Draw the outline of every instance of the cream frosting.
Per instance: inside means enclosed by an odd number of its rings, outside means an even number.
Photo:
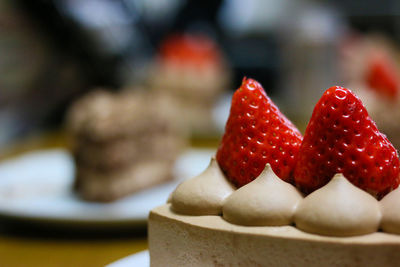
[[[353,185],[341,174],[336,174],[328,184],[307,196],[299,205],[295,213],[295,223],[298,228],[308,232],[325,235],[340,236],[348,236],[368,234],[377,231],[380,223],[381,215],[379,202],[369,194]]]
[[[296,188],[276,176],[268,163],[260,175],[252,182],[236,190],[234,186],[226,179],[216,160],[212,158],[208,168],[201,174],[180,184],[169,197],[167,202],[171,204],[171,210],[179,214],[188,215],[221,215],[229,223],[246,226],[281,226],[295,223],[296,227],[306,232],[323,235],[334,236],[348,236],[363,235],[375,232],[381,227],[383,231],[400,234],[400,187],[390,193],[379,202],[369,194],[353,185],[341,174],[336,174],[329,183],[304,198]]]
[[[235,191],[235,187],[226,179],[215,158],[212,158],[208,168],[201,174],[191,179],[185,181],[179,185],[172,194],[169,200],[172,205],[171,207],[175,212],[188,215],[220,215],[222,212],[222,208],[223,202],[229,195]]]
[[[381,227],[385,232],[389,232],[393,233],[400,234],[400,187],[395,190],[391,192],[387,195],[380,201],[381,203],[382,218]]]
[[[223,206],[223,218],[228,221],[235,224],[251,226],[274,226],[287,225],[292,223],[293,215],[298,203],[302,200],[302,196],[298,190],[293,186],[277,177],[268,163],[262,173],[252,182],[240,188],[227,198]]]

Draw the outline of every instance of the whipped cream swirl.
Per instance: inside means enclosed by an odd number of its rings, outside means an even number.
[[[273,171],[268,163],[262,173],[252,182],[240,188],[227,198],[223,206],[223,218],[231,223],[250,226],[278,226],[291,224],[294,212],[298,204],[302,199],[300,192],[290,184],[280,179]]]
[[[381,204],[382,218],[381,227],[385,232],[400,234],[400,187],[386,195],[381,201],[380,200]]]
[[[225,177],[218,164],[215,158],[212,158],[210,163],[206,170],[199,175],[183,182],[177,187],[170,197],[169,201],[172,205],[172,210],[178,213],[189,215],[220,215],[222,212],[222,208],[223,202],[230,194],[234,192],[235,188]]]
[[[298,228],[308,232],[325,235],[340,236],[348,236],[368,234],[377,231],[380,223],[381,216],[380,207],[378,201],[369,194],[353,185],[341,174],[336,174],[328,184],[307,196],[299,205],[295,214],[295,223]]]
[[[212,158],[209,167],[201,174],[180,184],[171,195],[168,201],[171,205],[171,209],[177,213],[187,215],[221,215],[227,222],[247,226],[271,226],[290,225],[294,223],[297,228],[310,233],[332,236],[349,236],[369,234],[381,229],[386,232],[400,234],[400,188],[391,192],[379,202],[369,194],[353,185],[341,174],[336,174],[329,183],[304,198],[296,188],[290,184],[285,182],[275,175],[268,163],[263,172],[253,181],[237,190],[225,177],[216,160]]]

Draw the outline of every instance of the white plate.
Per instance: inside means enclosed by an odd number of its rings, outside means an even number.
[[[216,152],[212,150],[189,150],[179,157],[175,166],[175,175],[178,179],[173,182],[168,183],[146,190],[112,203],[95,203],[82,201],[73,193],[72,188],[74,173],[74,164],[71,156],[67,151],[59,149],[32,152],[11,160],[5,161],[0,164],[0,216],[43,221],[54,223],[85,224],[119,225],[125,223],[129,225],[146,223],[148,214],[151,209],[164,203],[172,191],[180,181],[197,174],[206,168],[212,155]]]
[[[121,259],[106,266],[107,267],[149,267],[150,265],[150,261],[149,252],[150,251],[146,250],[145,251],[139,252]]]

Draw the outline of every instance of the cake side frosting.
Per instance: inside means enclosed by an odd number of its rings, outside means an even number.
[[[224,220],[222,216],[212,215],[204,215],[202,216],[181,214],[174,211],[171,203],[167,203],[152,210],[150,214],[150,220],[155,214],[168,217],[174,221],[207,229],[214,229],[218,231],[223,231],[239,233],[244,233],[254,235],[265,235],[290,239],[298,239],[312,241],[322,241],[330,243],[333,242],[343,244],[400,244],[400,235],[397,235],[380,231],[362,235],[344,237],[340,236],[327,236],[314,234],[298,229],[295,225],[273,226],[249,226],[234,224]]]
[[[400,261],[400,236],[379,232],[353,237],[336,237],[316,235],[304,232],[292,226],[251,227],[232,224],[226,221],[220,216],[195,216],[181,215],[173,212],[169,203],[152,210],[149,219],[149,240],[150,262],[152,267],[165,266],[290,266],[378,266],[397,266]]]

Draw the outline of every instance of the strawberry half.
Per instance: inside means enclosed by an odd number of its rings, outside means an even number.
[[[342,87],[336,86],[328,89],[323,95],[315,107],[307,128],[299,151],[298,158],[294,174],[296,184],[304,193],[309,193],[327,184],[336,173],[341,173],[353,184],[379,198],[395,188],[399,185],[399,158],[396,150],[384,134],[380,133],[375,123],[369,116],[360,99],[349,90]]]
[[[218,162],[221,168],[230,180],[236,185],[240,187],[254,180],[262,171],[267,163],[270,163],[274,172],[283,180],[291,182],[297,153],[301,143],[302,136],[298,130],[279,110],[266,94],[262,86],[256,80],[244,78],[241,87],[234,93],[231,106],[230,115],[227,122],[224,135],[216,156]]]

